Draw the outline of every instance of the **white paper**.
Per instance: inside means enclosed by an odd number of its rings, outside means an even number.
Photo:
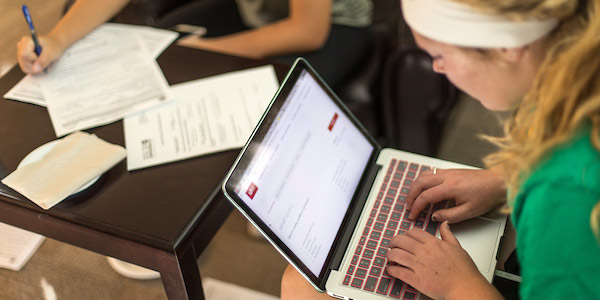
[[[61,136],[72,132],[110,123],[119,120],[128,115],[170,100],[168,84],[157,63],[147,52],[136,34],[105,26],[102,30],[95,30],[73,45],[53,65],[44,76],[40,78],[50,117],[57,136]]]
[[[278,81],[273,67],[269,65],[251,69],[234,72],[174,85],[170,88],[174,95],[174,100],[164,105],[124,118],[125,143],[128,153],[127,162],[129,170],[133,170],[194,157],[200,155],[242,147],[246,142],[278,88]]]
[[[113,23],[106,23],[99,27],[99,30],[104,30],[104,28],[110,28],[113,33],[115,29],[125,32],[137,34],[141,40],[149,54],[156,58],[177,38],[179,34],[173,31],[145,26]],[[47,106],[42,92],[41,85],[38,78],[45,74],[38,74],[36,75],[27,75],[4,95],[5,98],[43,106]]]
[[[16,271],[20,270],[30,258],[40,245],[45,238],[44,236],[21,229],[2,223],[0,223],[0,267]]]

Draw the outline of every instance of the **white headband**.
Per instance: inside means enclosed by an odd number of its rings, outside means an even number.
[[[558,23],[557,19],[539,20],[532,19],[521,21],[516,21],[500,16],[485,14],[474,9],[467,5],[448,0],[401,0],[404,19],[412,29],[426,37],[437,41],[459,46],[483,48],[514,48],[526,45],[542,37],[552,30]]]

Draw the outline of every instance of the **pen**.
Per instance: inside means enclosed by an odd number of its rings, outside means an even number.
[[[29,26],[33,41],[34,41],[35,51],[35,52],[38,57],[41,53],[42,49],[39,43],[35,30],[31,16],[27,6],[26,5],[22,5],[22,10],[25,18]]]

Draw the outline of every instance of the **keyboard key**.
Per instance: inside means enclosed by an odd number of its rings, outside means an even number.
[[[389,189],[387,193],[387,195],[391,196],[395,196],[397,191],[396,189]]]
[[[382,205],[381,210],[381,212],[388,213],[390,212],[391,208],[389,205]]]
[[[366,269],[369,268],[370,264],[370,260],[366,259],[365,260],[364,258],[360,260],[360,262],[359,266]]]
[[[386,260],[384,258],[380,257],[376,257],[373,262],[373,266],[374,265],[382,267],[384,266]]]
[[[403,212],[405,207],[405,205],[400,203],[398,203],[394,206],[394,210],[396,211]]]
[[[400,173],[398,172],[394,174],[394,179],[401,180],[403,176],[403,173]]]
[[[404,161],[400,161],[397,167],[398,170],[404,170],[406,167],[407,163]]]
[[[402,221],[401,224],[401,228],[404,229],[409,229],[411,224],[409,223],[411,222]]]
[[[390,185],[390,187],[396,188],[400,186],[400,181],[396,180],[393,180]]]
[[[373,277],[368,277],[364,287],[364,289],[370,291],[374,291],[375,287],[377,283],[378,279]]]
[[[367,271],[364,269],[358,268],[355,275],[358,277],[363,278],[366,276]]]
[[[404,196],[400,195],[399,197],[398,195],[398,202],[402,203],[406,203],[406,196]]]
[[[379,256],[385,257],[387,255],[388,249],[389,248],[383,248],[383,247],[378,249],[377,254]]]
[[[412,181],[411,179],[407,179],[404,181],[404,185],[409,186],[411,186],[412,182]]]
[[[415,163],[411,163],[409,167],[411,170],[417,170],[419,169],[419,165]]]
[[[387,183],[389,181],[390,177],[389,175],[386,175],[384,179],[384,183]]]
[[[377,241],[371,240],[370,239],[367,243],[366,247],[369,248],[374,249],[376,248],[378,244]]]
[[[348,285],[350,283],[351,277],[352,276],[346,276],[343,281],[344,286],[345,285]]]
[[[370,271],[369,275],[376,276],[374,277],[379,277],[381,274],[382,268],[380,267],[373,266]]]
[[[366,227],[365,227],[363,231],[363,235],[368,235],[370,230],[370,228]]]
[[[359,244],[362,245],[364,245],[366,241],[366,236],[361,236],[360,241],[359,239]]]
[[[401,194],[408,195],[408,194],[410,190],[410,189],[406,187],[402,187],[401,191],[400,192]]]
[[[359,258],[356,254],[355,257],[354,255],[351,261],[351,264],[355,264],[354,265],[358,262]]]
[[[390,238],[392,238],[394,236],[395,232],[395,231],[390,229],[386,229],[384,233],[384,236]]]
[[[371,226],[373,222],[373,218],[371,218],[373,217],[369,218],[367,222],[367,226]]]
[[[391,215],[391,219],[395,220],[399,220],[401,216],[401,213],[397,212],[393,212]]]
[[[373,250],[365,249],[365,252],[364,250],[363,256],[369,258],[373,258],[374,252]]]
[[[384,203],[387,204],[392,204],[394,202],[394,198],[392,197],[385,197],[384,199]]]
[[[355,269],[355,266],[354,265],[350,265],[348,269],[347,274],[352,275]]]
[[[359,288],[361,288],[363,283],[363,280],[358,278],[354,278],[352,281],[352,282],[351,286]]]
[[[410,300],[416,299],[416,293],[414,293],[410,291],[406,291],[404,294],[403,299]]]
[[[415,221],[414,226],[419,228],[423,228],[424,224],[424,220],[419,219]]]
[[[438,227],[439,223],[430,220],[428,225],[427,226],[426,231],[433,235],[437,235],[436,234]]]
[[[400,294],[402,290],[402,288],[404,284],[401,280],[397,279],[394,279],[391,291],[390,292],[390,296],[398,298],[400,297]]]
[[[384,223],[380,222],[376,222],[374,226],[374,230],[376,230],[380,231],[384,229]]]
[[[355,254],[360,255],[362,251],[362,246],[358,246],[356,249]]]
[[[387,216],[388,215],[381,213],[377,216],[377,220],[383,222],[384,222],[387,220]]]
[[[370,238],[375,240],[379,240],[380,236],[381,238],[381,233],[376,231],[373,231],[371,234]]]
[[[415,172],[409,171],[406,176],[407,178],[411,178],[411,179],[415,178]]]
[[[398,225],[398,222],[393,220],[390,220],[388,223],[388,228],[396,229]]]
[[[387,295],[391,280],[392,279],[388,278],[382,277],[384,278],[381,278],[379,285],[377,289],[377,293]]]
[[[388,239],[385,238],[381,240],[381,245],[385,247],[389,247],[389,246],[391,242],[391,241],[392,240]]]

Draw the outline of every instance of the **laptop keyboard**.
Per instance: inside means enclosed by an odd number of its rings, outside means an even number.
[[[430,168],[430,167],[404,161],[399,161],[394,159],[388,167],[386,175],[358,244],[355,249],[350,265],[341,284],[374,293],[401,299],[415,299],[419,296],[419,292],[411,286],[390,276],[386,271],[387,260],[386,256],[392,237],[404,233],[412,228],[418,228],[426,231],[435,236],[439,230],[439,223],[431,220],[432,211],[447,207],[447,201],[427,206],[413,222],[407,218],[409,214],[406,210],[406,198],[413,182],[419,173]]]

